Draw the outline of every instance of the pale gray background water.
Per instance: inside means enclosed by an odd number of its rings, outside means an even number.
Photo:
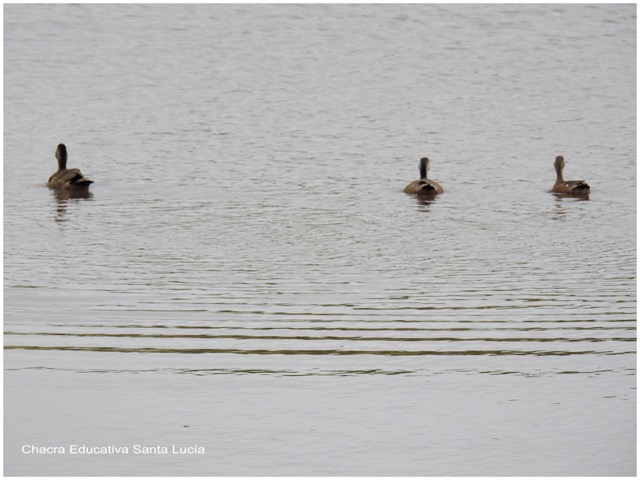
[[[14,475],[635,475],[636,463],[636,236],[636,5],[235,5],[4,5],[4,164],[5,474]],[[204,446],[202,455],[27,455],[21,446]],[[70,163],[96,181],[89,199],[58,199],[43,184],[56,167],[54,151],[60,141],[68,146]],[[565,155],[567,178],[586,178],[592,185],[591,200],[559,199],[547,192],[556,177],[552,165],[556,154]],[[417,178],[419,157],[429,155],[434,176],[446,189],[434,202],[421,202],[401,192],[406,183]]]

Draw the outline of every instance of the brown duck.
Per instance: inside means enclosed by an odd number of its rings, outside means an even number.
[[[444,191],[441,185],[434,181],[427,178],[428,171],[430,167],[428,157],[422,157],[419,165],[420,175],[420,179],[412,182],[405,187],[404,192],[406,193],[413,194],[434,195],[443,193]]]
[[[90,184],[95,183],[83,175],[79,169],[76,168],[66,169],[67,159],[67,152],[65,144],[58,144],[55,155],[58,161],[58,169],[48,180],[47,186],[54,189],[63,190],[77,190],[88,189]]]
[[[588,195],[590,192],[590,186],[583,180],[563,180],[563,171],[565,164],[563,156],[557,156],[554,163],[557,177],[556,181],[550,192],[571,195]]]

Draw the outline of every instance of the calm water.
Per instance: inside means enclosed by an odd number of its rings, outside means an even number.
[[[395,475],[636,475],[636,5],[4,5],[4,462],[6,475]],[[68,146],[69,162],[95,181],[90,199],[59,199],[43,185],[56,167],[54,150],[61,141]],[[560,153],[567,159],[566,178],[586,178],[593,187],[590,200],[557,198],[547,192],[554,182],[553,159]],[[435,201],[422,201],[401,192],[418,174],[418,159],[429,155],[432,175],[446,190]],[[112,449],[111,453],[72,454],[71,445]],[[33,447],[62,447],[65,453],[29,453]],[[194,453],[172,454],[172,446],[193,448]],[[149,453],[133,453],[134,444],[149,448]]]

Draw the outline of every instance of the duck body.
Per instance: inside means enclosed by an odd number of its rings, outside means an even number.
[[[67,157],[66,145],[62,144],[59,144],[56,151],[56,157],[58,161],[58,170],[53,174],[52,174],[47,183],[47,187],[59,190],[81,190],[88,189],[90,185],[95,182],[85,177],[79,169],[76,168],[66,169]]]
[[[412,182],[405,187],[404,192],[410,194],[439,194],[444,192],[443,188],[436,182],[431,180],[425,179],[421,179]]]
[[[588,195],[590,192],[590,187],[586,181],[582,180],[564,180],[563,175],[563,171],[565,164],[564,158],[561,156],[557,156],[554,163],[554,167],[556,171],[557,178],[555,184],[549,192],[567,195],[584,196]]]
[[[404,192],[410,194],[435,195],[443,193],[444,191],[443,187],[438,183],[427,178],[429,167],[430,169],[429,158],[423,157],[420,161],[420,179],[410,183],[405,187]]]

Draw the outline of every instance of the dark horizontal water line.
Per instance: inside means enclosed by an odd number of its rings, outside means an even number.
[[[229,354],[252,355],[290,355],[363,356],[369,355],[388,356],[498,356],[502,355],[525,356],[561,356],[584,355],[612,355],[635,354],[635,351],[621,352],[600,352],[591,350],[585,351],[551,351],[533,350],[529,351],[515,350],[479,350],[447,351],[425,350],[421,351],[371,350],[345,350],[327,349],[323,350],[277,349],[208,349],[204,348],[186,349],[156,348],[92,347],[70,346],[46,346],[10,345],[3,348],[7,350],[65,351],[76,351],[114,353],[179,354]]]
[[[557,315],[548,313],[540,314],[540,318],[525,318],[521,319],[516,316],[509,318],[497,318],[493,319],[480,317],[458,318],[453,319],[446,313],[442,313],[442,318],[438,319],[412,318],[403,318],[395,317],[394,312],[382,309],[377,314],[324,312],[303,313],[298,311],[294,312],[268,312],[260,310],[234,311],[215,311],[207,310],[147,309],[138,308],[121,310],[120,312],[163,314],[161,313],[171,314],[174,318],[177,313],[205,313],[209,315],[229,314],[233,315],[254,316],[258,319],[267,318],[271,322],[290,322],[314,324],[327,324],[351,322],[358,322],[370,324],[424,324],[446,322],[461,324],[471,323],[522,324],[534,323],[543,324],[606,323],[636,323],[635,305],[628,313],[619,311],[592,313],[587,317],[585,311],[567,313],[563,314],[568,318],[560,318],[546,319]],[[223,319],[216,318],[215,322],[239,322],[237,318],[230,317]],[[609,318],[617,315],[619,318]],[[434,311],[440,309],[432,307]]]
[[[514,311],[513,316],[520,315],[525,316],[522,311],[534,307],[492,306],[445,307],[358,307],[347,305],[336,305],[337,308],[350,308],[349,312],[338,312],[334,311],[324,312],[316,311],[312,312],[290,311],[267,311],[259,309],[244,310],[234,309],[213,309],[208,305],[204,308],[177,308],[175,304],[168,304],[166,308],[133,308],[129,305],[98,305],[98,307],[106,307],[108,311],[137,314],[143,313],[156,314],[165,313],[175,315],[207,314],[231,316],[245,316],[250,315],[269,318],[279,317],[286,318],[298,317],[308,322],[332,322],[345,321],[341,317],[348,316],[373,322],[389,322],[388,317],[411,315],[423,315],[427,312],[436,313],[444,317],[455,315],[482,315],[489,311]],[[598,322],[604,318],[617,315],[630,317],[618,321],[630,321],[635,320],[635,305],[627,305],[625,312],[619,309],[615,311],[601,310],[602,307],[582,307],[579,311],[563,313],[567,317],[582,315],[598,316],[598,318],[589,318],[582,320],[571,319],[537,320],[518,320],[523,322],[530,321],[535,321],[555,323],[583,321]],[[399,318],[390,321],[406,323],[425,323],[423,319],[405,319]],[[492,320],[496,322],[509,322],[513,320]],[[315,305],[320,308],[329,308],[331,306]],[[473,322],[477,320],[470,319],[460,321]],[[383,316],[384,320],[376,319]],[[530,312],[527,316],[533,316]]]
[[[413,305],[388,307],[390,306],[366,306],[346,305],[356,311],[361,312],[366,311],[377,312],[402,311],[413,310],[421,312],[426,311],[456,312],[469,310],[474,311],[478,310],[482,311],[487,310],[512,310],[516,311],[556,307],[557,305],[550,303],[547,305],[540,305],[536,302],[529,301],[527,304],[512,304],[506,305],[500,304],[480,305],[458,306],[417,306]],[[586,309],[601,309],[604,305],[599,305],[597,300],[591,299],[580,301],[584,304],[579,307]],[[452,302],[457,301],[462,302],[468,300],[468,297],[453,297],[446,297],[447,302]],[[634,306],[630,302],[623,302],[631,310]],[[478,292],[478,297],[483,298],[483,292]],[[599,302],[603,304],[609,305],[604,300]],[[580,297],[575,296],[572,300]],[[331,304],[325,307],[330,308]]]
[[[297,376],[314,375],[354,374],[358,375],[367,374],[401,375],[412,374],[420,374],[433,375],[434,371],[430,369],[418,368],[409,370],[405,369],[398,370],[378,369],[335,370],[314,368],[296,370],[292,369],[244,368],[179,368],[175,367],[137,368],[78,368],[43,366],[24,366],[22,367],[6,368],[5,371],[59,371],[83,373],[98,373],[135,374],[146,373],[193,374],[197,375],[210,374],[246,374],[293,375]],[[448,371],[452,373],[476,373],[494,375],[521,375],[539,377],[541,372],[527,372],[509,369],[483,370],[456,368]],[[617,370],[604,368],[596,369],[587,368],[583,370],[568,370],[554,371],[555,374],[576,375],[612,373]],[[629,375],[636,375],[636,368],[622,368],[620,371]]]
[[[299,376],[341,376],[354,375],[358,376],[365,375],[399,375],[432,374],[432,372],[424,372],[420,370],[393,370],[375,369],[353,370],[318,370],[314,369],[308,370],[270,369],[250,368],[220,368],[200,369],[178,368],[129,369],[84,369],[62,368],[34,367],[26,367],[22,368],[8,368],[7,371],[40,370],[63,371],[74,371],[78,373],[97,373],[102,374],[106,373],[125,374],[158,373],[156,374],[189,374],[201,376],[206,375],[256,375]],[[502,374],[502,371],[494,372],[482,372],[482,373],[497,374]]]
[[[469,338],[455,337],[355,337],[339,336],[273,335],[242,335],[234,334],[222,335],[200,334],[150,334],[126,333],[122,334],[116,333],[69,333],[47,332],[5,332],[5,335],[24,336],[53,336],[76,337],[119,338],[147,338],[170,339],[178,338],[193,339],[222,339],[245,340],[292,340],[315,341],[379,341],[412,342],[445,341],[458,342],[475,341],[498,342],[604,342],[608,341],[635,342],[636,337],[621,337],[599,338],[592,337],[582,338],[572,338],[516,337],[503,337],[499,338],[485,337],[473,337]]]
[[[312,326],[277,326],[261,327],[257,326],[201,325],[179,325],[157,324],[145,325],[141,324],[123,325],[95,324],[73,324],[73,328],[156,329],[181,329],[204,330],[241,330],[264,331],[281,330],[304,331],[365,331],[369,332],[382,331],[404,331],[408,332],[433,331],[539,331],[566,330],[587,330],[592,331],[613,330],[636,331],[635,320],[626,321],[619,321],[624,323],[633,322],[632,326],[565,326],[543,327],[487,327],[485,323],[511,323],[507,321],[457,321],[454,323],[472,323],[484,328],[445,326],[447,327],[334,327]],[[62,324],[54,324],[51,326],[67,328],[71,326]],[[593,321],[572,321],[569,323],[589,323]],[[446,323],[443,321],[429,323]]]

